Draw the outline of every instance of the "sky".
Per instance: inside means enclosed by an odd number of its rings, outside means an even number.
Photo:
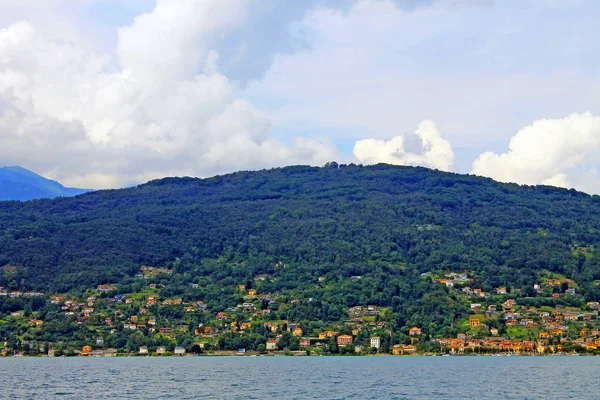
[[[600,14],[600,2],[589,0],[181,0],[0,0],[0,165],[20,165],[69,186],[99,189],[123,187],[166,176],[209,176],[242,170],[251,170],[297,164],[322,165],[333,159],[341,163],[416,165],[442,170],[480,175],[507,182],[555,185],[600,194],[600,30],[596,27]]]

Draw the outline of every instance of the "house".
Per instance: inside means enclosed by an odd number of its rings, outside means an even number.
[[[29,321],[31,323],[37,326],[41,326],[43,324],[43,320],[33,319]]]
[[[104,284],[106,285],[97,285],[97,290],[102,292],[106,292],[116,290],[116,285]]]
[[[352,344],[353,340],[353,337],[350,335],[340,335],[339,337],[338,335],[337,342],[338,346],[343,346],[347,345]]]
[[[416,336],[421,335],[422,332],[421,329],[415,326],[409,330],[409,335],[412,336]]]
[[[174,353],[175,355],[179,355],[179,356],[187,354],[185,348],[178,346],[176,348],[175,346]]]
[[[516,305],[516,301],[513,299],[508,299],[502,304],[504,309],[511,309],[512,307]]]
[[[223,312],[219,312],[216,316],[215,318],[218,320],[224,320],[228,318],[228,315],[227,314]]]
[[[498,329],[496,328],[491,328],[490,331],[491,335],[494,336],[498,336]]]
[[[301,340],[300,338],[299,345],[301,347],[309,347],[310,345],[310,339],[306,338],[302,338]]]
[[[481,308],[481,304],[479,303],[471,303],[470,307],[472,311],[473,310],[480,310]]]
[[[360,353],[364,350],[363,347],[364,346],[357,345],[359,346],[355,346],[355,353]]]
[[[278,346],[278,341],[273,339],[269,340],[267,340],[266,346],[266,350],[277,350]]]
[[[380,337],[371,337],[370,340],[370,346],[373,348],[379,349],[381,345],[381,341]]]
[[[97,337],[96,340],[96,344],[100,346],[102,346],[104,343],[104,339],[101,337]]]
[[[588,302],[587,305],[591,309],[596,310],[600,309],[600,302]]]
[[[499,294],[506,294],[507,292],[507,291],[506,287],[498,287],[500,288],[496,288],[496,293]]]
[[[399,345],[394,345],[392,350],[392,354],[395,355],[402,355],[403,353],[403,346],[398,344]]]
[[[167,327],[163,327],[159,329],[159,332],[162,334],[166,334],[171,333],[171,328]]]
[[[481,322],[479,318],[471,317],[469,319],[470,326],[475,328],[480,326]]]
[[[457,339],[461,341],[466,341],[466,334],[464,333],[460,333],[457,335]]]
[[[416,353],[417,350],[416,346],[412,345],[407,345],[409,346],[403,346],[403,352],[411,354]]]
[[[162,355],[166,353],[166,347],[164,346],[160,346],[159,348],[158,346],[156,353],[160,355]]]
[[[249,289],[248,291],[248,295],[253,296],[255,296],[257,293],[258,292],[254,289]]]
[[[140,347],[139,348],[139,354],[142,355],[148,355],[148,350],[147,346],[142,346]]]
[[[570,295],[574,295],[576,294],[576,290],[574,288],[570,288],[566,290],[565,293]]]
[[[83,346],[81,353],[81,355],[86,356],[90,355],[92,351],[92,348],[89,346]]]
[[[302,336],[303,332],[301,328],[299,327],[295,327],[297,328],[294,328],[292,332],[293,336]]]

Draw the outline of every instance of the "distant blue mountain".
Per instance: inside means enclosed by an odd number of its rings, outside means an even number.
[[[69,197],[91,191],[84,189],[66,188],[58,182],[43,177],[23,168],[16,166],[11,167],[0,167],[0,200],[19,200],[23,201],[42,198]]]

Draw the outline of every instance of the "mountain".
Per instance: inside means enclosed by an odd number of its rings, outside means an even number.
[[[167,265],[179,259],[199,260],[234,253],[242,257],[268,257],[338,269],[345,274],[367,273],[371,262],[404,263],[425,271],[442,268],[473,268],[493,271],[508,267],[512,271],[548,269],[588,276],[571,250],[575,246],[596,247],[600,241],[600,197],[553,187],[531,187],[499,183],[487,178],[441,172],[420,168],[379,165],[367,167],[349,165],[324,168],[299,166],[254,172],[241,172],[207,179],[185,178],[164,178],[133,188],[93,192],[77,197],[22,203],[0,203],[0,264],[17,263],[27,266],[27,280],[34,286],[61,283],[69,287],[75,282],[90,284],[118,280],[140,264]],[[532,279],[529,272],[510,278],[525,282]]]
[[[85,189],[66,188],[56,181],[50,180],[21,167],[15,166],[11,167],[0,167],[0,200],[18,200],[23,201],[42,198],[68,197],[77,195],[90,191]]]
[[[469,313],[478,307],[499,306],[507,299],[517,300],[517,307],[566,307],[584,314],[587,302],[600,301],[600,197],[566,189],[499,183],[487,178],[436,171],[423,168],[385,165],[363,166],[330,164],[323,168],[296,166],[253,172],[240,172],[206,179],[186,178],[163,178],[132,188],[91,192],[76,197],[38,200],[30,202],[0,202],[0,285],[10,290],[59,294],[80,302],[91,296],[107,301],[105,291],[127,296],[168,327],[221,326],[220,313],[228,311],[239,322],[248,320],[244,310],[270,310],[267,317],[254,315],[255,322],[266,318],[298,322],[314,336],[322,327],[347,330],[346,317],[354,306],[375,306],[378,311],[361,316],[394,332],[394,340],[407,341],[408,329],[416,325],[429,335],[451,335],[472,329],[471,334],[479,332],[469,322]],[[63,312],[51,303],[0,296],[0,333],[2,337],[2,314],[25,309],[38,314],[38,318]],[[108,304],[87,329],[83,324],[87,317],[74,314],[79,324],[52,326],[52,333],[68,339],[71,331],[85,330],[91,339],[113,305]],[[146,332],[140,340],[122,336],[119,343],[159,343],[155,333]],[[499,313],[490,317],[481,315],[484,326],[508,329]],[[200,307],[205,311],[188,314],[169,305],[178,299],[193,309]],[[123,304],[122,319],[141,311],[129,304]],[[256,327],[259,338],[249,347],[254,348],[270,335]],[[164,305],[145,304],[148,297],[166,299]],[[224,347],[236,349],[245,345],[230,338]],[[463,287],[489,294],[482,296],[461,291]],[[526,337],[532,332],[520,327],[513,331]]]

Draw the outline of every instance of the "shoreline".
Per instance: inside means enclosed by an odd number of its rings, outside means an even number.
[[[59,356],[37,355],[13,355],[2,357],[0,359],[25,358],[50,358],[54,359],[75,358],[172,358],[195,357],[383,357],[404,358],[417,357],[421,358],[426,357],[600,357],[600,355],[589,354],[585,353],[564,353],[542,354],[419,354],[403,355],[381,354],[356,354],[344,355],[326,354],[328,355],[314,354],[308,355],[303,352],[302,354],[286,353],[274,353],[260,354],[256,353],[244,354],[232,354],[232,352],[216,352],[214,353],[176,355],[143,355],[126,353],[97,355],[65,355]]]

